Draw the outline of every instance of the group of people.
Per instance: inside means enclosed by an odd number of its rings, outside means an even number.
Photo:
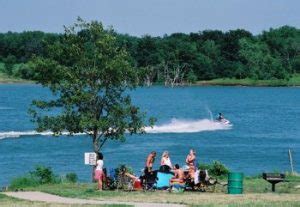
[[[168,151],[164,151],[161,157],[160,164],[160,170],[163,171],[173,172],[174,176],[170,179],[170,185],[174,182],[180,182],[178,183],[184,182],[184,181],[187,177],[187,175],[190,179],[194,179],[194,177],[196,170],[196,152],[194,149],[190,149],[189,153],[186,158],[185,161],[186,165],[185,166],[181,168],[178,164],[172,165],[169,152]],[[97,159],[94,174],[94,178],[98,183],[98,190],[102,191],[103,187],[103,182],[105,179],[105,175],[103,169],[104,163],[103,158],[103,154],[101,153],[97,153]],[[151,174],[155,171],[153,169],[157,153],[153,150],[147,157],[144,170],[144,174],[147,175]],[[127,176],[133,180],[135,180],[139,179],[139,178],[127,172],[126,171],[126,176]]]
[[[193,149],[191,149],[185,160],[186,165],[182,168],[181,169],[178,163],[173,166],[171,161],[170,156],[168,151],[164,151],[161,158],[160,165],[160,170],[163,171],[172,171],[175,175],[171,178],[170,183],[177,182],[183,182],[186,178],[185,171],[189,172],[188,173],[188,177],[191,179],[194,179],[194,177],[196,170],[196,151]],[[144,169],[145,174],[148,174],[153,172],[153,167],[156,156],[156,152],[154,151],[148,155],[145,166],[145,171]]]

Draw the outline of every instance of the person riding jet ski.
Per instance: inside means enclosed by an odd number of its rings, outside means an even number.
[[[222,121],[224,118],[224,117],[222,113],[219,113],[217,119],[218,121]]]
[[[230,124],[230,121],[224,118],[223,114],[221,113],[219,113],[217,118],[216,121],[217,121],[224,124]]]

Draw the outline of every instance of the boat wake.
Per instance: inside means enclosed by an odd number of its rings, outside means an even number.
[[[156,125],[151,128],[152,127],[146,127],[145,129],[147,133],[193,133],[206,131],[227,130],[231,129],[232,125],[227,124],[227,125],[222,123],[207,119],[194,120],[190,120],[176,119],[174,118],[168,123],[160,125]]]
[[[231,129],[232,125],[228,124],[225,124],[207,119],[194,120],[190,120],[176,119],[174,118],[168,123],[160,125],[156,125],[152,127],[145,127],[145,131],[148,133],[193,133],[206,131],[227,130]],[[33,130],[31,131],[16,131],[0,132],[0,139],[11,138],[18,138],[24,136],[51,136],[54,134],[50,131],[44,132],[38,132]],[[63,131],[62,135],[68,135],[68,133]],[[83,133],[79,133],[77,134],[73,134],[76,135],[86,135]]]
[[[54,133],[50,131],[44,132],[38,132],[33,130],[31,131],[12,131],[4,132],[0,132],[0,139],[11,138],[18,138],[24,136],[52,136],[53,134]],[[62,135],[67,135],[70,133],[64,132],[62,132]],[[77,133],[79,134],[74,134],[77,135],[84,135],[84,133]]]

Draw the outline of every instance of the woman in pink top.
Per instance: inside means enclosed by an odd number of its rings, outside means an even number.
[[[94,179],[97,180],[98,184],[98,190],[102,191],[103,187],[103,181],[105,178],[103,170],[103,164],[104,166],[103,158],[103,154],[101,153],[97,153],[97,159],[96,166],[95,170]]]

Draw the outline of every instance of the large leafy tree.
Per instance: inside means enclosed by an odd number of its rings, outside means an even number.
[[[288,26],[284,26],[276,29],[271,29],[267,32],[265,31],[260,37],[261,41],[265,42],[268,45],[273,56],[277,56],[277,59],[281,61],[283,65],[287,70],[287,71],[291,73],[295,73],[297,71],[297,67],[293,63],[299,58],[300,54],[300,30],[296,28]]]
[[[284,68],[279,60],[271,55],[269,49],[265,43],[244,38],[240,40],[240,46],[241,48],[239,52],[240,57],[246,65],[245,74],[246,72],[246,77],[250,77],[254,79],[270,79],[274,78],[281,79],[287,78],[287,74]]]
[[[38,100],[34,101],[30,111],[37,126],[38,131],[50,130],[57,134],[64,132],[75,133],[86,133],[92,137],[94,151],[98,152],[108,139],[125,140],[125,133],[144,133],[144,128],[145,114],[140,112],[139,108],[133,105],[127,91],[136,87],[137,80],[136,73],[129,62],[129,57],[126,51],[118,46],[113,30],[105,30],[100,22],[95,21],[88,23],[79,18],[77,22],[72,27],[65,27],[65,31],[60,40],[48,48],[48,57],[37,57],[33,60],[34,64],[35,79],[45,87],[49,87],[54,95],[51,100]]]

